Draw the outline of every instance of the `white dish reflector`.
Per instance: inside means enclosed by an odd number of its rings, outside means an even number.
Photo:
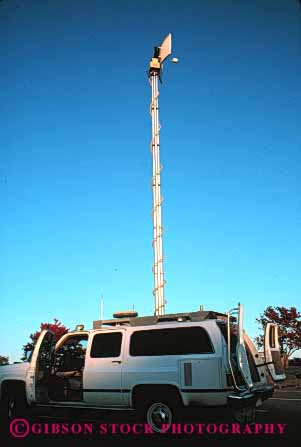
[[[169,33],[165,38],[161,44],[160,47],[160,63],[162,63],[171,53],[171,33]]]

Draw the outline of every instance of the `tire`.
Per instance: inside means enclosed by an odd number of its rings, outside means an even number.
[[[255,423],[256,411],[256,410],[255,406],[251,406],[245,408],[233,410],[232,413],[234,420],[239,423],[244,424],[246,423],[251,424]]]
[[[152,429],[157,433],[161,433],[167,431],[169,426],[177,420],[181,412],[182,408],[182,404],[180,398],[176,392],[169,392],[165,393],[161,393],[161,395],[150,397],[145,399],[140,408],[140,412],[143,414],[143,418]]]
[[[15,390],[9,387],[6,394],[4,403],[5,403],[4,410],[5,408],[5,419],[9,422],[17,417],[24,417],[27,409],[27,404],[24,391],[19,390]]]
[[[151,426],[154,431],[160,433],[165,430],[170,426],[174,419],[174,413],[171,407],[171,405],[166,402],[159,401],[155,402],[149,404],[146,409],[146,419],[147,423]]]

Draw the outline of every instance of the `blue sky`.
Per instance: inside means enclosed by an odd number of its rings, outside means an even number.
[[[71,329],[79,322],[91,327],[92,321],[99,318],[100,296],[103,290],[105,318],[115,311],[134,307],[142,315],[153,313],[152,232],[151,154],[149,148],[151,125],[149,113],[150,91],[146,73],[153,49],[169,31],[173,37],[173,55],[181,59],[178,65],[166,63],[160,93],[161,146],[164,241],[167,312],[197,310],[201,303],[208,309],[225,311],[240,301],[245,305],[247,331],[253,338],[257,333],[256,317],[269,305],[301,306],[300,268],[301,264],[300,96],[300,33],[301,9],[298,1],[244,0],[165,1],[70,1],[4,0],[0,5],[1,60],[0,87],[1,132],[0,139],[1,218],[0,235],[1,252],[0,279],[2,338],[0,353],[18,361],[22,346],[41,323],[58,318]]]

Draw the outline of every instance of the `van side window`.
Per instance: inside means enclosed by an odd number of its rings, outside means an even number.
[[[121,352],[122,332],[114,332],[112,333],[96,334],[93,339],[90,357],[93,358],[100,358],[119,357]]]
[[[186,328],[178,328],[137,331],[132,334],[130,345],[130,356],[147,356],[170,355],[201,354],[214,352],[213,346],[207,333],[202,327],[188,327]]]
[[[269,343],[271,348],[275,348],[275,343],[276,345],[275,340],[276,340],[275,333],[275,326],[271,326],[270,328],[269,337]]]
[[[84,367],[86,353],[86,349],[88,341],[88,334],[83,334],[81,335],[77,335],[71,336],[66,339],[63,344],[59,346],[55,353],[55,366],[56,372],[79,371]]]

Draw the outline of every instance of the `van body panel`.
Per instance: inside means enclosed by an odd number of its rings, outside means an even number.
[[[219,406],[223,406],[227,405],[227,397],[231,394],[232,390],[211,390],[199,392],[193,392],[195,393],[184,391],[182,389],[182,399],[185,406],[198,406],[202,407]]]
[[[92,357],[91,354],[92,346],[94,339],[98,334],[96,333],[90,335],[87,348],[86,358],[83,376],[83,398],[84,402],[90,405],[109,406],[126,406],[122,386],[122,363],[124,358],[125,334],[126,336],[125,330],[120,328],[114,332],[121,335],[120,355],[110,357]],[[100,332],[102,335],[109,334],[113,332],[108,330]]]
[[[204,390],[209,389],[222,389],[222,382],[221,378],[222,372],[222,366],[221,357],[208,357],[204,356],[203,358],[188,358],[184,360],[179,360],[180,379],[180,383],[181,389],[185,389],[187,391],[196,389],[200,389]]]
[[[122,372],[123,388],[132,390],[136,385],[146,385],[163,384],[177,387],[182,394],[182,389],[188,386],[192,391],[182,400],[188,404],[191,401],[195,401],[195,389],[207,390],[218,389],[222,387],[221,351],[220,340],[221,336],[214,320],[211,321],[179,324],[180,323],[172,323],[148,326],[148,331],[175,328],[190,328],[200,327],[204,329],[208,335],[214,352],[201,354],[165,355],[130,356],[131,336],[136,332],[142,331],[140,327],[130,328],[126,328],[127,336],[127,341],[125,349],[125,355],[122,368]],[[130,405],[130,397],[128,394],[124,396],[126,405]],[[185,385],[189,374],[191,375],[191,385]]]

